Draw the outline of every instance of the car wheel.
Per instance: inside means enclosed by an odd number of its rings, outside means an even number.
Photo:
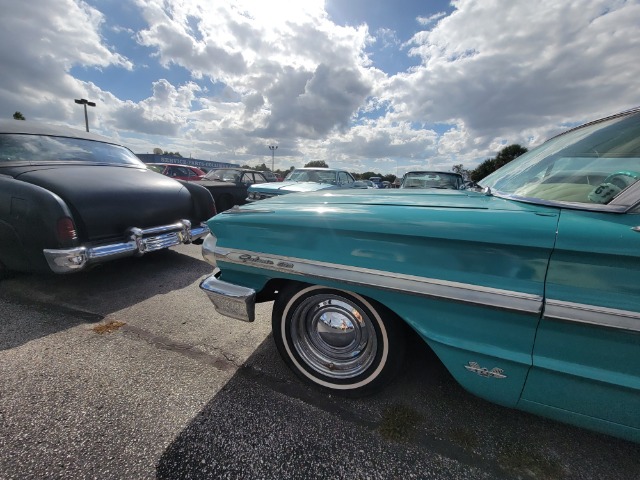
[[[291,369],[305,381],[340,395],[355,397],[370,394],[378,390],[395,376],[401,366],[404,355],[404,325],[387,309],[357,294],[325,287],[294,284],[279,293],[274,306],[272,319],[273,335],[280,354]]]
[[[217,212],[219,213],[223,211],[227,210],[233,207],[234,205],[234,200],[232,196],[228,195],[222,195],[218,200],[216,203]]]

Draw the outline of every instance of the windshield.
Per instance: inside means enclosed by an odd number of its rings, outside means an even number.
[[[231,169],[218,169],[209,171],[203,178],[207,180],[213,180],[231,182],[239,182],[242,174],[241,170]]]
[[[305,182],[327,183],[336,184],[336,171],[318,170],[294,170],[287,175],[286,180],[290,181]]]
[[[462,183],[461,177],[457,174],[451,173],[421,171],[419,172],[409,172],[405,174],[400,188],[415,188],[422,189],[426,188],[449,189],[459,189]]]
[[[96,141],[75,138],[25,134],[0,134],[0,163],[11,162],[47,163],[54,162],[86,162],[106,164],[145,166],[128,148],[117,145]]]
[[[479,182],[480,187],[490,187],[494,193],[548,201],[571,202],[590,204],[607,204],[625,189],[640,179],[640,113],[636,112],[587,125],[551,139],[535,149],[514,160]]]

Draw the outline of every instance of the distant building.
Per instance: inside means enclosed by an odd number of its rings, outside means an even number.
[[[185,165],[197,167],[207,171],[218,168],[239,167],[239,165],[237,164],[190,158],[180,157],[167,155],[147,154],[135,154],[142,162],[151,164],[156,163],[167,163]]]

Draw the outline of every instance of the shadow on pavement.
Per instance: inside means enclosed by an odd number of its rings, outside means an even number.
[[[381,394],[358,400],[344,399],[323,393],[302,384],[286,367],[279,357],[270,335],[228,383],[169,445],[157,464],[157,479],[260,478],[264,479],[311,478],[377,478],[580,479],[635,479],[640,469],[640,446],[489,403],[462,390],[430,351],[419,341],[412,341],[405,372]]]
[[[171,250],[163,250],[146,255],[140,258],[130,258],[109,262],[90,270],[68,275],[42,274],[17,274],[0,282],[0,350],[9,349],[35,339],[87,322],[99,322],[108,314],[136,304],[155,295],[162,294],[187,287],[212,270],[211,266],[202,260]],[[199,251],[200,246],[192,246]]]

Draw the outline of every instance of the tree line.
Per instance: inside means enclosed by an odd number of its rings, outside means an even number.
[[[496,156],[485,160],[474,169],[470,170],[465,168],[463,164],[457,164],[452,167],[452,171],[461,174],[466,181],[478,182],[496,170],[528,151],[528,149],[518,144],[512,144],[505,147],[498,152]],[[378,172],[369,171],[364,173],[350,172],[356,180],[367,179],[371,177],[381,177],[382,181],[388,181],[392,183],[398,178],[394,175],[384,175]],[[326,168],[330,166],[324,161],[311,161],[304,165],[304,167],[319,168]],[[270,170],[265,163],[252,167],[244,164],[241,168],[247,168],[262,171],[266,171]],[[283,171],[278,169],[274,172],[284,176],[295,168],[292,166],[287,170]]]
[[[461,174],[467,180],[478,182],[490,174],[513,160],[528,151],[528,149],[518,144],[512,144],[501,149],[495,157],[487,159],[478,165],[475,169],[471,170],[465,169],[462,163],[452,166],[452,171]]]

